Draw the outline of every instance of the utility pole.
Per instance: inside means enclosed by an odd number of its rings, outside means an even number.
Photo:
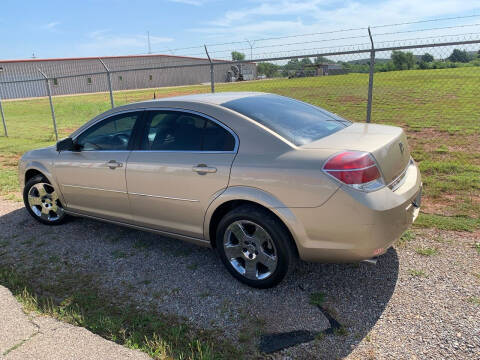
[[[252,50],[255,43],[255,41],[251,41],[247,39],[246,40],[248,43],[250,47],[250,60],[252,60]]]
[[[150,35],[149,31],[147,31],[147,35],[148,49],[148,54],[151,54],[151,48]]]

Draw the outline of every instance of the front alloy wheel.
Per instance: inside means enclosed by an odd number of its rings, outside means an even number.
[[[43,224],[54,225],[62,223],[66,215],[57,193],[53,186],[42,176],[36,176],[28,181],[24,190],[24,202],[27,209],[34,218]]]

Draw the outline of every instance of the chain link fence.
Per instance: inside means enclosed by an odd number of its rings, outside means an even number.
[[[82,107],[82,99],[96,103],[94,110],[103,111],[113,106],[154,97],[213,91],[265,91],[292,97],[321,106],[356,121],[390,122],[411,127],[425,127],[427,123],[444,128],[469,128],[477,126],[479,108],[477,98],[480,60],[478,52],[480,48],[480,39],[460,39],[455,41],[444,39],[436,42],[411,44],[404,41],[374,44],[357,49],[329,49],[325,52],[299,55],[288,55],[282,56],[235,61],[220,59],[213,60],[187,57],[132,57],[96,59],[88,64],[79,60],[64,67],[61,61],[45,62],[38,68],[25,74],[17,74],[17,78],[0,77],[0,104],[4,134],[8,136],[8,113],[5,109],[5,103],[10,104],[6,99],[37,98],[48,97],[52,129],[58,138],[56,119],[60,122],[60,128],[78,125],[62,119],[66,114],[60,109],[55,110],[55,104],[62,95],[99,93],[92,96],[78,99],[78,107]],[[454,119],[439,122],[435,120],[446,116],[449,112],[443,109],[453,106],[462,114],[462,124],[454,123]],[[130,91],[141,88],[154,90]]]
[[[423,208],[426,212],[477,218],[480,211],[480,60],[480,24],[471,23],[438,25],[425,21],[336,31],[212,44],[179,49],[167,49],[172,55],[162,55],[40,61],[30,61],[15,72],[9,71],[8,63],[0,62],[0,109],[4,135],[17,140],[21,149],[49,143],[70,133],[92,117],[115,106],[148,99],[187,94],[232,91],[260,91],[288,96],[320,106],[350,120],[401,126],[407,133],[413,156],[420,164],[424,180],[426,195]],[[419,29],[419,24],[428,26]]]

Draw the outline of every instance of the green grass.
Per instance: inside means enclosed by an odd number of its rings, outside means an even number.
[[[315,293],[310,294],[309,303],[312,305],[318,306],[322,306],[325,301],[326,297],[326,294],[317,292]]]
[[[414,277],[428,277],[428,276],[423,270],[409,269],[408,272],[408,274]]]
[[[474,245],[474,247],[479,255],[480,253],[480,242],[476,242]]]
[[[415,239],[416,235],[415,234],[412,230],[408,230],[403,233],[398,242],[398,245],[402,247],[406,246],[410,241]]]
[[[183,320],[176,317],[160,314],[152,310],[140,310],[134,306],[126,305],[121,299],[117,304],[113,304],[108,297],[102,295],[90,278],[76,274],[56,278],[54,283],[47,286],[43,286],[33,279],[37,277],[18,273],[12,267],[0,266],[0,284],[7,287],[23,305],[26,312],[36,312],[50,316],[77,326],[81,326],[107,339],[133,349],[141,350],[156,359],[238,359],[244,356],[237,348],[214,331],[196,329]],[[61,298],[61,301],[55,301],[51,296],[40,295],[47,292],[54,294],[56,299]]]
[[[438,250],[437,248],[433,248],[426,247],[422,248],[419,248],[415,249],[416,253],[417,253],[423,256],[431,256],[436,255],[438,254]]]
[[[415,227],[435,228],[443,230],[459,231],[463,231],[472,232],[480,228],[480,219],[471,218],[464,216],[445,216],[433,214],[427,214],[421,213],[417,219],[415,223]]]
[[[474,296],[467,298],[468,302],[469,302],[475,305],[476,305],[480,306],[480,297]]]
[[[396,71],[375,74],[372,122],[402,126],[407,133],[412,154],[421,167],[424,185],[423,212],[436,215],[422,215],[418,220],[420,226],[454,230],[469,231],[479,228],[477,220],[480,212],[480,132],[480,98],[477,93],[480,80],[480,67],[431,70]],[[354,121],[365,121],[368,75],[353,73],[347,75],[288,79],[281,79],[223,84],[216,84],[216,91],[263,91],[289,96],[321,106]],[[0,137],[0,195],[20,200],[16,166],[19,156],[27,150],[53,144],[54,139],[48,98],[3,102],[10,138]],[[54,103],[60,136],[66,136],[79,126],[96,115],[109,109],[109,98],[107,93],[56,97]],[[154,89],[115,92],[115,104],[119,105],[153,98]],[[194,93],[209,92],[209,86],[190,86],[155,89],[156,97]],[[437,215],[452,219],[440,220]]]

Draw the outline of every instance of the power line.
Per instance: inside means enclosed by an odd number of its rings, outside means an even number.
[[[321,35],[345,32],[353,31],[366,30],[368,27],[359,27],[355,28],[343,29],[321,32],[307,33],[285,36],[260,38],[251,40],[252,44],[254,42],[286,39],[291,38],[312,36],[317,35]],[[471,18],[480,17],[480,14],[473,14],[475,15],[470,15],[433,19],[416,21],[399,23],[378,25],[376,26],[371,26],[371,28],[380,28],[391,27],[424,23],[437,22],[452,20],[464,19]],[[237,41],[218,43],[213,43],[205,45],[208,47],[211,47],[240,44],[243,43],[247,43],[247,41]],[[196,46],[192,46],[173,49],[162,50],[156,51],[156,53],[170,51],[174,51],[189,50],[199,48],[203,49],[203,45]],[[453,27],[444,27],[442,29],[455,28]],[[415,30],[418,31],[425,31],[423,30]],[[461,26],[454,26],[457,27],[463,27]]]

